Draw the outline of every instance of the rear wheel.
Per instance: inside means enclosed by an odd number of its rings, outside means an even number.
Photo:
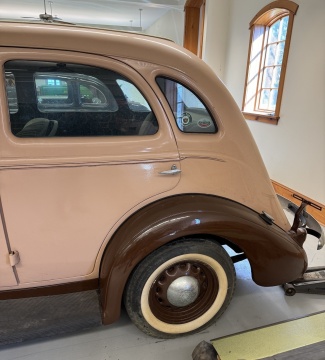
[[[124,297],[125,306],[131,319],[139,329],[150,335],[163,338],[168,338],[191,333],[202,329],[209,325],[224,312],[232,297],[235,286],[235,272],[233,264],[226,251],[219,245],[207,240],[192,239],[163,246],[145,258],[134,270],[127,284]]]

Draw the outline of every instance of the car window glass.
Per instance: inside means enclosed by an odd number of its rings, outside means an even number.
[[[180,83],[174,80],[163,77],[157,77],[156,80],[161,90],[164,94],[172,110],[178,127],[182,132],[191,133],[215,133],[217,130],[215,123],[206,107],[196,94]]]
[[[38,109],[46,112],[55,111],[61,107],[65,105],[70,105],[71,108],[73,104],[72,98],[69,99],[68,92],[68,85],[67,81],[62,79],[59,74],[54,77],[52,73],[46,74],[40,74],[36,73],[34,76],[36,91]]]
[[[17,60],[6,62],[5,67],[6,86],[12,133],[18,137],[54,137],[99,136],[123,136],[152,135],[158,131],[158,123],[147,101],[138,89],[136,85],[122,75],[111,70],[77,64],[36,61],[27,61]]]
[[[116,100],[107,86],[95,77],[77,73],[65,74],[67,73],[57,73],[37,72],[34,76],[37,97],[38,109],[43,112],[56,112],[60,110],[74,112],[89,110],[94,112],[98,111],[109,112],[114,112],[118,110],[118,106]]]
[[[139,112],[146,112],[150,109],[149,105],[146,100],[137,88],[132,83],[122,79],[117,79],[117,82],[121,89],[128,103],[129,107],[130,108],[134,111]]]
[[[18,109],[17,96],[15,82],[15,78],[12,72],[5,72],[5,80],[7,96],[10,114],[14,114],[17,113]]]

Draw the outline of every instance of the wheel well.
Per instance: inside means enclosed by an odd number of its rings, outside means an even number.
[[[227,246],[237,254],[244,254],[244,251],[237,245],[226,239],[225,238],[210,234],[194,234],[192,235],[188,235],[181,238],[176,239],[166,244],[167,245],[171,245],[174,243],[178,243],[183,241],[187,241],[189,239],[195,239],[199,240],[201,239],[210,241],[218,244],[222,246],[226,245]]]
[[[192,234],[194,235],[189,235],[176,239],[173,240],[165,244],[163,244],[148,254],[144,258],[140,259],[131,272],[128,277],[128,281],[137,267],[138,267],[145,258],[151,254],[156,251],[159,251],[160,248],[164,246],[172,246],[181,242],[185,242],[191,239],[203,240],[207,240],[213,242],[211,243],[216,243],[222,246],[226,245],[227,246],[237,254],[243,254],[243,258],[240,260],[243,260],[247,258],[243,251],[240,247],[228,240],[224,238],[209,234]],[[226,250],[230,258],[231,257],[232,259],[232,257],[227,250]],[[126,285],[126,281],[124,288],[125,290]]]
[[[203,240],[201,241],[207,240],[222,246],[226,245],[237,254],[243,254],[243,250],[238,246],[227,239],[210,234],[192,234],[194,235],[189,235],[179,238],[173,240],[167,243],[163,244],[149,253],[143,258],[138,261],[129,275],[124,285],[123,290],[123,295],[121,299],[121,307],[122,305],[125,291],[128,282],[132,276],[137,267],[150,255],[154,252],[159,251],[160,248],[164,246],[172,246],[178,244],[182,242],[186,242],[191,239],[197,239],[198,241]],[[229,253],[226,248],[226,250],[230,258],[233,258]],[[243,257],[246,258],[246,256]]]
[[[212,196],[191,194],[172,196],[148,205],[132,215],[119,227],[110,240],[102,257],[100,272],[100,296],[104,324],[110,324],[119,318],[121,302],[125,284],[131,272],[146,256],[162,246],[191,238],[206,239],[228,247],[237,254],[229,257],[235,262],[248,258],[251,266],[253,279],[258,285],[267,286],[272,286],[280,284],[287,280],[298,278],[306,264],[306,256],[303,250],[281,229],[274,225],[267,225],[256,212],[240,204],[227,199]],[[292,254],[292,256],[279,256],[283,252]]]
[[[210,234],[195,234],[194,236],[190,235],[183,238],[184,239],[192,238],[203,239],[209,240],[217,243],[221,245],[226,245],[230,248],[236,253],[239,254],[239,253],[243,253],[243,250],[237,245],[226,239],[225,238]]]

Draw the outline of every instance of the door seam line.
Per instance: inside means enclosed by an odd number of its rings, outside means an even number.
[[[1,220],[3,228],[5,239],[8,251],[8,255],[9,254],[12,252],[11,245],[10,245],[8,233],[3,209],[2,200],[1,195],[0,198],[0,212]],[[18,273],[15,265],[12,268],[18,286],[19,282],[20,284]]]

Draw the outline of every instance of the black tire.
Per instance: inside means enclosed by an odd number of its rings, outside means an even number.
[[[124,294],[124,303],[129,316],[135,325],[146,334],[161,338],[171,338],[196,332],[205,328],[215,321],[225,310],[230,302],[235,288],[236,280],[234,265],[227,253],[220,245],[208,240],[198,239],[190,239],[165,245],[147,256],[134,270],[126,286]]]

